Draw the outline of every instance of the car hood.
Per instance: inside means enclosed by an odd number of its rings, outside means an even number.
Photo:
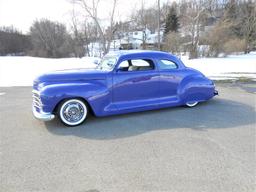
[[[107,73],[109,72],[95,69],[70,69],[68,70],[60,70],[47,73],[42,75],[38,77],[34,80],[34,86],[35,84],[46,83],[56,82],[69,81],[81,81],[90,79],[91,80],[95,80],[106,79]]]

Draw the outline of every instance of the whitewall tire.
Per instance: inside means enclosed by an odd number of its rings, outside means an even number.
[[[85,103],[82,101],[78,99],[70,99],[61,103],[59,107],[58,112],[59,117],[62,122],[63,123],[68,126],[76,126],[84,122],[87,116],[88,110],[88,109]]]
[[[193,107],[197,105],[199,103],[197,102],[188,102],[187,101],[186,106],[191,107]]]

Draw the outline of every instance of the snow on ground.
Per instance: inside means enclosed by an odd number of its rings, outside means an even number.
[[[235,79],[243,77],[244,78],[249,78],[255,80],[256,78],[256,52],[252,52],[249,54],[235,55],[231,55],[227,57],[223,58],[203,58],[188,60],[187,56],[180,59],[185,63],[186,66],[194,68],[200,71],[210,78],[215,80],[226,79]]]
[[[92,68],[96,65],[92,62],[97,58],[90,57],[80,58],[82,59],[76,58],[52,59],[45,58],[27,57],[23,57],[8,56],[4,57],[0,57],[0,86],[31,86],[34,78],[39,75],[46,72],[56,70],[78,68]],[[204,58],[189,60],[184,56],[182,59],[186,66],[191,67],[197,69],[202,72],[207,76],[212,79],[230,79],[243,77],[248,78],[256,79],[256,52],[245,55],[232,55],[228,57],[224,58]]]

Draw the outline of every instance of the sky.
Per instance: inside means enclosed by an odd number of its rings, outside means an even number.
[[[47,18],[52,20],[56,20],[64,23],[67,18],[68,20],[70,6],[72,10],[72,5],[68,1],[64,0],[0,0],[0,26],[8,26],[12,25],[17,28],[23,32],[27,32],[34,20],[42,18]]]
[[[72,0],[0,0],[0,26],[13,26],[24,33],[30,32],[28,31],[33,22],[42,18],[46,18],[54,21],[58,21],[67,25],[70,25],[73,7]],[[117,12],[116,17],[119,20],[124,20],[130,15],[131,11],[141,6],[141,0],[118,0]],[[101,5],[98,12],[100,17],[105,18],[108,16],[111,6],[111,0],[101,0]],[[157,0],[144,0],[147,6],[156,5]],[[82,17],[82,12],[79,13],[80,17]],[[75,9],[78,10],[78,6],[75,6]],[[162,2],[169,0],[161,0]]]

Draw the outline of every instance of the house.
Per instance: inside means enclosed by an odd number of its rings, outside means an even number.
[[[110,47],[109,51],[113,51],[121,49],[128,49],[126,50],[133,49],[156,49],[158,41],[158,34],[157,32],[153,33],[148,29],[147,28],[144,30],[139,30],[122,33],[115,37],[115,39],[111,41]],[[91,42],[88,46],[90,56],[100,57],[104,55],[103,50],[101,43],[97,42]],[[163,40],[163,36],[165,30],[161,29],[160,34],[160,42],[164,41]]]
[[[147,28],[144,30],[139,30],[128,32],[126,32],[121,35],[119,35],[123,38],[115,39],[111,42],[110,50],[124,49],[153,49],[155,48],[157,43],[158,43],[158,33],[153,33],[148,29]],[[160,40],[162,43],[163,35],[163,30],[161,30],[160,33]]]

